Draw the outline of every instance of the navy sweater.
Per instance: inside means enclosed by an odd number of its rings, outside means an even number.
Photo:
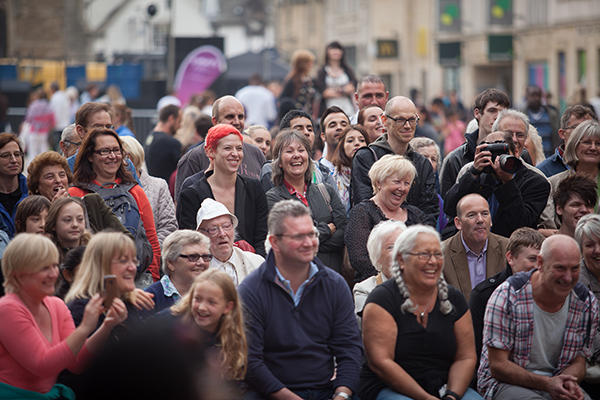
[[[319,269],[307,286],[297,307],[288,293],[276,283],[275,260],[272,250],[262,265],[245,279],[238,288],[245,310],[248,340],[248,369],[246,380],[250,388],[266,396],[285,387],[295,390],[336,388],[347,385],[353,392],[357,391],[362,357],[362,347],[360,335],[354,315],[352,296],[347,284],[339,274],[323,265],[318,259],[313,260]],[[334,356],[337,368],[335,381],[330,381],[334,371]]]

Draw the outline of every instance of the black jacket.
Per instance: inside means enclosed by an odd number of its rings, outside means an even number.
[[[459,172],[463,166],[469,162],[474,161],[474,157],[479,133],[479,129],[473,132],[465,135],[466,142],[452,151],[445,157],[441,167],[440,176],[440,192],[442,197],[446,200],[446,194],[451,187],[455,184]]]
[[[477,176],[473,175],[470,171],[466,171],[450,189],[447,193],[444,205],[444,210],[450,219],[456,216],[456,206],[459,200],[464,196],[471,193],[478,193],[489,201],[494,194],[499,204],[498,208],[493,215],[491,231],[502,236],[509,237],[513,231],[521,227],[530,227],[536,230],[539,218],[547,203],[550,190],[550,184],[544,176],[522,165],[511,180],[504,184],[493,174],[483,173]]]
[[[268,213],[266,197],[258,180],[244,177],[238,174],[235,186],[235,214],[239,222],[237,229],[239,239],[245,240],[255,248],[257,254],[265,256],[264,242],[267,234],[267,217]],[[207,198],[215,199],[207,179],[213,172],[208,170],[205,174],[199,173],[188,178],[182,186],[179,200],[177,204],[176,213],[179,229],[189,229],[196,230],[196,216],[203,200]]]
[[[415,151],[409,146],[405,155],[412,162],[416,169],[417,173],[413,182],[409,193],[407,197],[407,203],[418,208],[426,214],[426,219],[422,222],[435,227],[439,211],[438,199],[435,187],[435,174],[430,162],[423,156]],[[355,205],[373,196],[371,181],[368,176],[369,170],[375,161],[388,154],[394,154],[387,140],[387,134],[384,134],[367,147],[360,148],[356,153],[353,159],[352,165],[351,186],[351,204]]]
[[[471,311],[472,321],[474,330],[477,359],[479,360],[481,355],[484,319],[485,310],[489,299],[496,288],[512,275],[512,268],[507,264],[504,270],[485,280],[479,283],[471,292],[469,303],[469,307]]]

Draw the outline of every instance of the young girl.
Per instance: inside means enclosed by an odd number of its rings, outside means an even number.
[[[15,218],[15,227],[16,233],[37,233],[41,234],[45,233],[45,225],[51,203],[46,197],[38,195],[32,195],[25,198],[17,207]]]
[[[87,220],[85,207],[83,203],[79,198],[73,197],[64,197],[55,200],[50,207],[45,227],[46,232],[57,246],[59,250],[60,262],[62,262],[67,252],[71,249],[79,246],[86,245],[90,238],[90,234],[86,230]]]
[[[236,289],[233,282],[227,273],[216,269],[209,269],[200,274],[194,281],[190,290],[178,303],[171,307],[171,314],[180,317],[186,322],[197,326],[208,334],[214,337],[220,352],[222,373],[226,379],[240,381],[244,379],[247,366],[247,344],[241,306]]]
[[[333,162],[335,169],[332,174],[337,186],[338,193],[348,215],[350,206],[350,193],[349,189],[351,176],[352,159],[358,149],[369,144],[368,134],[364,127],[357,125],[353,125],[346,128],[341,134],[338,145],[335,151]]]

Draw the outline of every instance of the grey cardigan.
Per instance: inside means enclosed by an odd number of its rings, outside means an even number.
[[[164,179],[150,176],[146,171],[142,169],[140,175],[140,182],[148,198],[153,212],[158,240],[161,247],[164,240],[168,235],[178,229],[178,224],[175,215],[175,208],[173,200],[170,194],[167,182]]]
[[[324,184],[329,194],[331,210],[316,184],[308,183],[306,196],[312,215],[313,220],[319,232],[319,250],[317,256],[325,265],[339,272],[341,269],[343,259],[344,239],[344,233],[347,220],[344,206],[342,204],[336,189],[326,184]],[[295,196],[290,194],[284,184],[271,188],[266,194],[269,211],[277,201],[292,199],[300,201]],[[327,224],[332,222],[336,227],[336,231],[332,234]]]

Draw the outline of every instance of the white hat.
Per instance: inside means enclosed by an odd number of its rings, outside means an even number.
[[[230,213],[226,206],[219,202],[211,198],[206,198],[202,203],[197,213],[197,230],[203,221],[209,220],[220,216],[227,215],[231,217],[235,229],[238,224],[238,220],[236,216]]]

